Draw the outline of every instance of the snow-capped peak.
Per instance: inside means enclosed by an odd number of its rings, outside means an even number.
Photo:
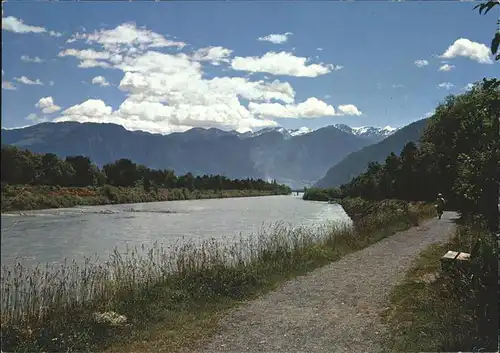
[[[382,128],[382,130],[390,132],[393,132],[399,129],[395,128],[394,128],[390,126],[384,126],[386,127]]]
[[[302,128],[291,130],[289,130],[289,134],[292,136],[297,136],[307,134],[315,130],[312,129],[307,127],[300,127]]]
[[[382,128],[378,127],[363,126],[359,127],[350,127],[344,124],[338,124],[334,126],[344,132],[352,134],[361,137],[374,139],[379,140],[383,139],[397,131],[398,129],[390,126],[386,126]]]

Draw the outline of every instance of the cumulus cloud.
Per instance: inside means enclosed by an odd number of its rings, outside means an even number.
[[[255,103],[251,102],[249,105],[249,110],[258,116],[272,118],[314,118],[324,116],[331,116],[335,115],[335,111],[334,107],[314,97],[308,99],[305,101],[298,104],[287,104],[285,105],[277,103]]]
[[[199,49],[193,54],[192,59],[199,61],[209,61],[213,63],[211,64],[217,65],[221,62],[228,62],[231,54],[232,50],[223,47],[217,46],[215,47],[208,47]]]
[[[44,114],[50,114],[59,111],[61,108],[57,105],[54,103],[53,99],[50,95],[49,97],[44,97],[39,100],[34,106],[40,109],[41,109]]]
[[[187,130],[193,127],[215,127],[245,131],[276,125],[273,114],[290,115],[297,117],[316,117],[336,114],[334,108],[315,98],[310,98],[301,103],[295,103],[295,92],[290,83],[267,78],[253,81],[250,77],[220,77],[206,78],[203,67],[208,63],[217,64],[225,62],[235,64],[231,58],[232,50],[218,46],[211,46],[187,52],[157,52],[154,47],[164,47],[183,48],[186,43],[171,41],[160,35],[143,28],[138,28],[133,24],[125,24],[112,29],[74,35],[69,42],[81,40],[92,45],[94,49],[65,49],[59,56],[72,56],[79,60],[78,67],[100,67],[121,71],[123,75],[118,87],[127,96],[115,111],[103,101],[98,99],[91,99],[62,111],[55,121],[105,122],[119,124],[130,130],[140,130],[162,133],[168,133]],[[270,53],[278,58],[267,57],[257,58],[272,61],[259,64],[272,73],[276,71],[295,76],[314,77],[339,68],[331,65],[315,64],[308,65],[306,58],[296,57],[288,53]],[[270,115],[262,114],[274,104],[285,107]],[[259,68],[244,71],[257,72]]]
[[[44,60],[43,60],[37,56],[36,56],[32,58],[26,55],[22,55],[21,58],[21,59],[23,62],[40,63],[44,62]]]
[[[261,72],[271,73],[275,75],[284,75],[300,77],[315,77],[329,73],[336,70],[340,70],[343,66],[337,66],[321,64],[313,64],[307,65],[309,59],[304,57],[298,57],[291,53],[285,52],[269,52],[260,57],[235,57],[230,64],[233,69],[238,71]]]
[[[91,59],[86,59],[88,60],[83,60],[79,63],[78,67],[81,68],[92,68],[96,67],[107,68],[111,68],[112,66],[108,63]]]
[[[274,44],[280,44],[284,43],[288,40],[288,36],[292,35],[294,33],[288,32],[281,34],[270,34],[266,36],[257,38],[260,41],[266,41],[270,42]]]
[[[445,64],[441,66],[438,70],[439,71],[446,72],[450,71],[456,67],[453,65]]]
[[[84,40],[89,44],[101,44],[106,50],[114,52],[122,52],[133,48],[137,50],[144,50],[148,48],[173,47],[182,48],[187,44],[179,41],[173,41],[168,39],[162,35],[142,27],[137,27],[135,23],[129,22],[120,25],[113,29],[107,30],[103,29],[89,33],[77,33],[66,42],[70,43],[79,40]]]
[[[12,16],[7,16],[9,17],[2,18],[2,29],[8,31],[16,33],[47,33],[52,36],[57,37],[61,36],[61,33],[53,31],[49,31],[45,28],[40,26],[36,26],[25,24],[22,20]]]
[[[25,119],[30,121],[35,124],[36,124],[48,121],[49,120],[45,117],[41,117],[34,113],[30,113]]]
[[[362,115],[362,112],[358,110],[359,109],[355,106],[351,104],[346,104],[348,105],[339,105],[338,108],[337,115],[343,115],[358,116]]]
[[[429,65],[429,62],[428,61],[423,59],[418,59],[420,60],[417,60],[413,63],[418,67],[423,67]]]
[[[43,85],[43,83],[38,79],[34,80],[34,81],[30,79],[25,76],[20,76],[22,77],[14,77],[14,80],[20,83],[28,85]]]
[[[90,99],[80,104],[73,106],[69,108],[61,113],[66,117],[71,117],[76,118],[77,121],[81,120],[106,117],[110,115],[112,111],[111,107],[106,105],[102,100]]]
[[[111,84],[104,78],[106,77],[101,76],[97,76],[93,78],[91,82],[93,83],[91,84],[96,84],[102,86],[108,86]]]
[[[482,64],[492,64],[493,62],[490,53],[490,49],[485,45],[480,43],[474,42],[465,38],[461,38],[456,40],[453,44],[449,46],[446,50],[440,57],[444,59],[450,59],[458,57],[465,57],[475,61]]]
[[[449,90],[453,88],[454,86],[455,85],[449,82],[443,82],[438,85],[439,88],[443,88],[447,90]]]
[[[111,54],[107,52],[98,51],[90,49],[81,50],[73,49],[67,49],[63,51],[61,51],[58,55],[59,57],[72,56],[78,58],[76,59],[85,60],[98,60],[109,59],[111,56]]]

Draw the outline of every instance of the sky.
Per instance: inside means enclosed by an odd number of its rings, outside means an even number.
[[[304,127],[315,129],[332,124],[346,124],[352,126],[401,127],[432,114],[436,106],[449,94],[459,94],[484,77],[500,77],[500,65],[493,60],[489,47],[500,14],[497,8],[483,17],[473,10],[474,2],[423,1],[419,2],[329,2],[325,1],[275,2],[258,1],[204,2],[10,2],[2,3],[2,128],[23,127],[46,121],[106,122],[120,124],[127,129],[166,134],[198,127],[245,131],[277,126],[293,129]]]

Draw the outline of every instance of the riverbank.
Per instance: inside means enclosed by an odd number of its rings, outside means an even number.
[[[2,350],[7,351],[155,351],[177,351],[184,347],[195,347],[215,333],[218,321],[229,309],[276,287],[288,279],[306,273],[380,240],[399,230],[406,229],[429,215],[426,205],[418,204],[406,207],[398,201],[377,202],[371,208],[359,200],[344,200],[344,209],[354,219],[355,227],[349,228],[332,225],[314,229],[294,229],[277,226],[231,246],[214,241],[205,242],[200,248],[188,243],[171,249],[155,247],[144,253],[134,249],[124,254],[116,253],[103,265],[88,262],[83,268],[73,264],[60,268],[57,276],[47,275],[42,267],[31,271],[18,266],[2,270]]]
[[[305,190],[303,196],[303,200],[314,201],[328,201],[338,199],[341,197],[341,191],[337,188],[309,188]]]
[[[383,316],[390,329],[387,351],[450,352],[454,351],[479,352],[498,352],[499,305],[498,300],[498,249],[493,238],[482,226],[468,220],[460,220],[455,234],[450,234],[449,242],[433,244],[421,253],[402,283],[393,290],[390,299],[390,306]],[[471,253],[471,264],[468,270],[461,272],[446,272],[441,268],[440,259],[449,250]]]
[[[109,186],[95,187],[69,187],[49,186],[3,185],[1,195],[1,212],[33,210],[55,208],[66,208],[76,206],[84,206],[118,204],[186,200],[243,197],[268,196],[277,194],[269,191],[251,189],[235,190],[191,190],[184,188],[151,190],[147,192],[141,187],[130,188]]]

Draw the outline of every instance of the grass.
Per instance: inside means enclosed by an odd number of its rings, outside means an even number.
[[[384,313],[383,318],[390,328],[390,337],[388,341],[388,351],[407,352],[439,352],[467,351],[476,352],[498,352],[498,279],[496,247],[491,236],[480,227],[470,222],[463,222],[458,225],[456,234],[452,234],[447,244],[434,244],[422,252],[402,283],[392,291],[390,309]],[[469,271],[453,272],[443,272],[440,266],[440,259],[449,249],[471,253],[471,265]]]
[[[338,259],[344,255],[372,244],[396,231],[410,227],[425,214],[425,207],[402,209],[396,212],[393,208],[394,202],[386,202],[372,208],[371,212],[357,218],[354,228],[332,225],[320,227],[316,229],[294,228],[281,224],[265,229],[253,237],[232,244],[210,240],[201,244],[185,243],[167,249],[158,244],[150,249],[130,249],[124,253],[115,252],[106,262],[102,263],[89,259],[81,266],[73,262],[54,269],[43,267],[28,270],[19,265],[2,269],[1,325],[2,351],[36,352],[47,351],[152,351],[176,352],[185,347],[195,348],[214,333],[219,319],[229,309],[274,288],[286,280],[305,273]],[[354,214],[360,200],[346,203],[347,214]]]
[[[132,188],[116,187],[107,185],[102,187],[71,187],[49,186],[2,185],[2,193],[1,212],[56,208],[63,208],[72,207],[78,205],[95,205],[118,204],[163,201],[239,197],[264,196],[275,194],[269,191],[248,189],[246,190],[195,190],[191,191],[187,189],[160,189],[147,192],[141,187]]]

